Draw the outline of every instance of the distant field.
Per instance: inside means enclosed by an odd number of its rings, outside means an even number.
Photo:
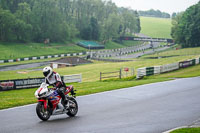
[[[146,17],[140,17],[141,27],[141,33],[147,35],[151,37],[166,38],[171,38],[170,34],[171,30],[171,19],[160,18]]]

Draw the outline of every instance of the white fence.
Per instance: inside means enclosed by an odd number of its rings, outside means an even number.
[[[196,60],[196,64],[199,64],[200,62],[199,63],[199,58],[194,59]]]
[[[154,69],[154,74],[160,74],[161,72],[161,66],[155,66]]]
[[[64,75],[63,78],[63,82],[66,83],[71,83],[78,82],[82,82],[82,74],[75,74],[73,75]]]
[[[163,73],[168,72],[179,69],[179,63],[172,63],[174,64],[169,64],[161,66],[160,68],[160,72]]]
[[[145,68],[141,68],[137,69],[137,78],[139,78],[145,76],[146,76],[146,66]]]

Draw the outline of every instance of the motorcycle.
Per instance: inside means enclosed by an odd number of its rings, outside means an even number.
[[[68,101],[64,108],[61,102],[62,98],[59,95],[56,89],[54,88],[48,88],[49,85],[45,83],[42,83],[40,87],[36,90],[35,95],[35,96],[38,100],[38,103],[36,107],[36,112],[38,116],[41,120],[46,121],[50,118],[51,115],[55,115],[66,114],[71,117],[73,117],[77,114],[78,110],[78,105],[76,99],[75,101],[76,95],[75,97],[76,93],[73,91],[77,91],[75,90],[74,90],[73,86],[67,86],[64,92],[67,101]],[[67,95],[71,92],[71,96]]]

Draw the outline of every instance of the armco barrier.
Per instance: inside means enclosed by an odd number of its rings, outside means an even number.
[[[179,69],[179,63],[172,63],[174,64],[169,64],[161,66],[160,67],[161,74],[162,73],[168,72]]]
[[[72,75],[64,75],[63,78],[64,83],[71,83],[78,82],[82,82],[82,74],[76,74]]]
[[[1,80],[0,83],[0,91],[4,91],[18,89],[23,89],[30,88],[39,87],[41,83],[45,81],[45,78],[32,78],[28,79],[24,79],[10,80]],[[78,74],[74,75],[66,75],[62,76],[62,78],[64,82],[65,83],[80,82],[82,81],[82,76],[81,74]]]
[[[161,72],[161,66],[154,66],[154,74],[160,74]]]
[[[188,67],[192,65],[192,62],[190,61],[181,61],[183,62],[179,62],[179,66],[180,68],[184,68]]]

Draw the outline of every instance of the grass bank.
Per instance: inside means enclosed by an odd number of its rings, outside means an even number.
[[[9,59],[13,59],[31,57],[35,57],[49,55],[63,54],[70,53],[78,53],[88,51],[90,50],[81,47],[72,42],[60,43],[54,43],[46,44],[46,45],[42,43],[10,43],[0,42],[0,60]],[[105,44],[105,49],[111,49],[120,48],[142,44],[142,42],[136,41],[124,41],[123,44],[121,44],[114,42],[110,41]]]
[[[87,50],[74,44],[70,44],[52,43],[48,45],[45,45],[41,43],[5,43],[0,43],[0,60],[5,59],[13,59],[20,58],[40,56],[47,55],[51,55],[67,53],[73,53],[86,51]]]

